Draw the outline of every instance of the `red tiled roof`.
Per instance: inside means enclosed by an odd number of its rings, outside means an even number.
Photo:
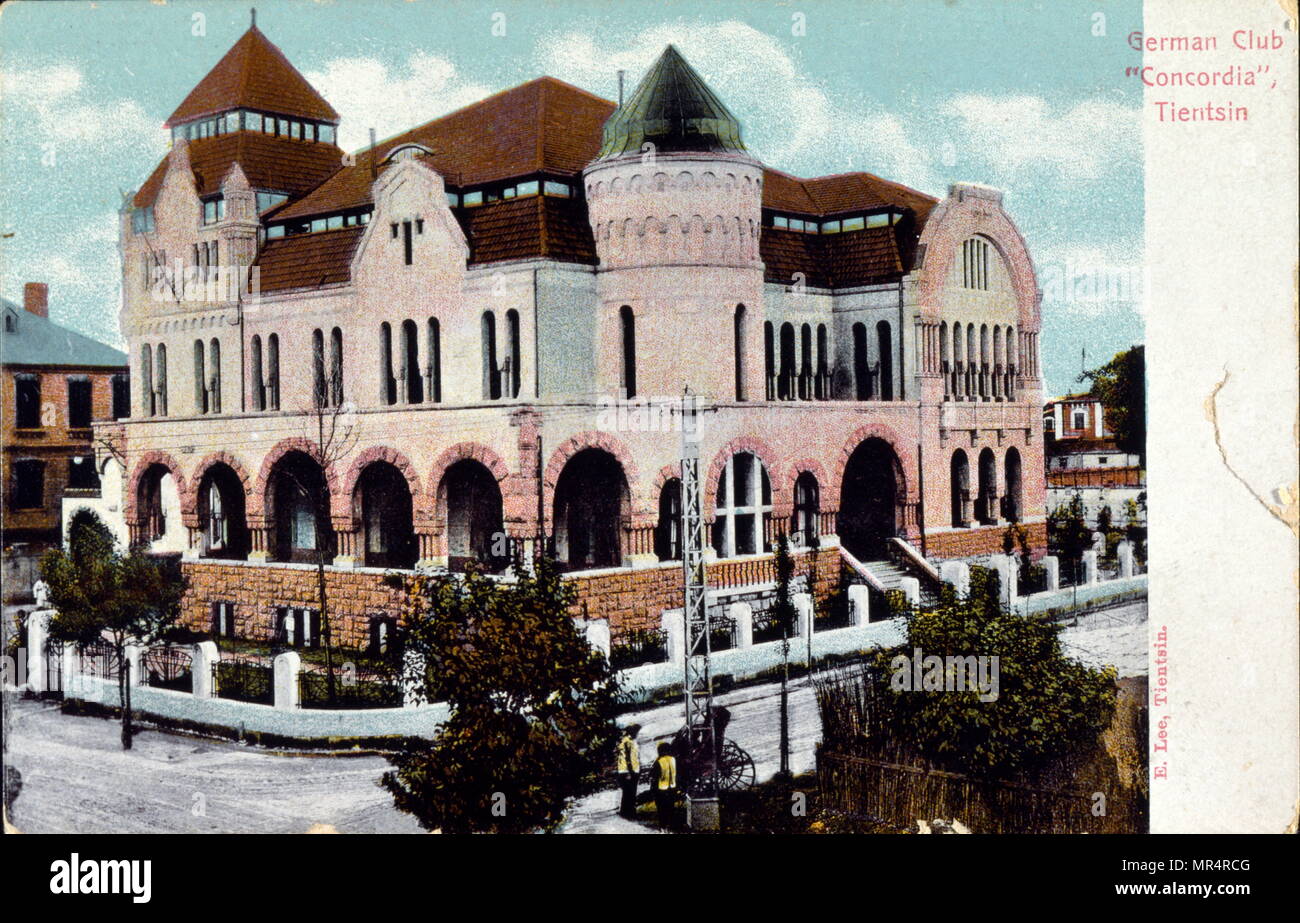
[[[342,153],[334,144],[289,140],[250,131],[242,131],[189,142],[191,165],[200,197],[220,192],[220,184],[233,164],[238,162],[253,188],[286,193],[295,198],[314,189],[342,165]],[[134,206],[145,207],[152,204],[160,189],[167,162],[165,157],[134,197]]]
[[[792,284],[796,272],[804,274],[804,284],[817,288],[847,287],[896,281],[905,270],[897,236],[903,232],[902,226],[869,229],[832,235],[817,235],[767,227],[762,228],[760,239],[760,255],[765,265],[765,281]]]
[[[597,262],[593,236],[581,202],[556,197],[536,196],[504,201],[462,211],[459,217],[471,246],[470,265],[520,259],[543,258],[593,265]],[[260,286],[263,293],[349,282],[351,261],[365,228],[361,226],[267,240],[259,256]]]
[[[262,293],[301,288],[314,288],[349,281],[352,257],[364,231],[364,225],[268,240],[265,244],[256,262],[260,275],[258,281]]]
[[[912,210],[922,224],[938,200],[906,186],[864,172],[857,172],[807,179],[802,179],[772,168],[764,168],[763,206],[776,210],[826,217],[850,212],[877,210],[890,205]]]
[[[279,114],[335,122],[339,115],[293,66],[283,53],[253,25],[188,95],[167,121],[167,126],[234,108],[251,108]]]
[[[278,212],[276,218],[291,218],[332,213],[371,203],[371,159],[373,155],[381,173],[389,152],[404,144],[419,144],[433,151],[429,163],[452,186],[469,186],[545,172],[569,176],[578,174],[599,152],[602,125],[615,108],[614,104],[556,79],[545,76],[497,94],[377,144],[375,151],[357,152],[355,165],[340,170],[310,195]]]

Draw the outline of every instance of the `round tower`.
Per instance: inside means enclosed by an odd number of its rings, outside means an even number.
[[[584,172],[588,210],[599,257],[598,383],[604,392],[640,398],[678,396],[685,385],[712,400],[754,399],[762,391],[762,265],[759,250],[763,170],[742,144],[740,124],[679,53],[670,45],[624,104],[606,121],[600,155]]]

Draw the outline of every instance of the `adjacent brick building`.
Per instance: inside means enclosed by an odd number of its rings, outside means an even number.
[[[714,585],[771,579],[769,551],[779,531],[820,547],[818,581],[838,580],[836,546],[869,563],[900,536],[934,559],[999,552],[1007,522],[1023,523],[1037,548],[1045,542],[1038,295],[1032,260],[996,189],[956,183],[941,200],[865,172],[804,179],[764,166],[743,144],[740,122],[671,46],[622,106],[544,76],[346,156],[335,144],[338,114],[254,26],[181,103],[168,122],[174,145],[122,213],[123,317],[135,382],[131,419],[121,427],[127,461],[122,504],[133,538],[190,560],[193,620],[229,612],[242,632],[268,631],[285,609],[310,605],[308,562],[321,536],[344,602],[335,607],[354,636],[391,608],[378,584],[384,567],[499,565],[542,540],[578,578],[589,618],[610,617],[615,632],[654,621],[680,581],[677,403],[688,386],[704,406],[702,451]],[[322,431],[346,433],[323,448]]]

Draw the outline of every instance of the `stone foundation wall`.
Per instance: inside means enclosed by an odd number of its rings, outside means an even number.
[[[1004,550],[1004,540],[1009,524],[1001,525],[928,534],[926,538],[926,554],[930,560],[941,560],[976,557],[991,554],[1002,554]],[[1034,560],[1043,557],[1047,548],[1047,522],[1022,523]]]
[[[182,623],[198,632],[212,629],[212,604],[221,601],[234,603],[235,631],[239,638],[269,639],[274,631],[276,609],[281,606],[318,607],[317,574],[314,566],[210,561],[193,561],[181,565],[191,584],[182,605]],[[660,629],[662,610],[681,608],[683,577],[680,562],[651,568],[611,570],[572,577],[579,595],[572,610],[573,616],[609,620],[613,638],[635,629]],[[384,585],[384,572],[373,569],[346,570],[327,567],[325,573],[334,643],[344,648],[360,648],[368,642],[370,618],[381,615],[396,617],[401,613],[402,592]],[[730,602],[745,598],[726,591],[775,581],[774,557],[768,555],[708,565],[709,590]],[[795,584],[805,587],[810,570],[816,568],[814,591],[819,602],[829,597],[840,584],[839,550],[829,548],[795,554]]]

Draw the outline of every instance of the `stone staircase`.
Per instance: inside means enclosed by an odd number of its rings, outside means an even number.
[[[905,577],[913,577],[918,576],[909,569],[888,559],[880,559],[860,562],[876,579],[886,591],[901,589],[901,580]],[[928,581],[923,579],[920,582],[920,602],[923,607],[931,607],[937,604],[938,600]]]

